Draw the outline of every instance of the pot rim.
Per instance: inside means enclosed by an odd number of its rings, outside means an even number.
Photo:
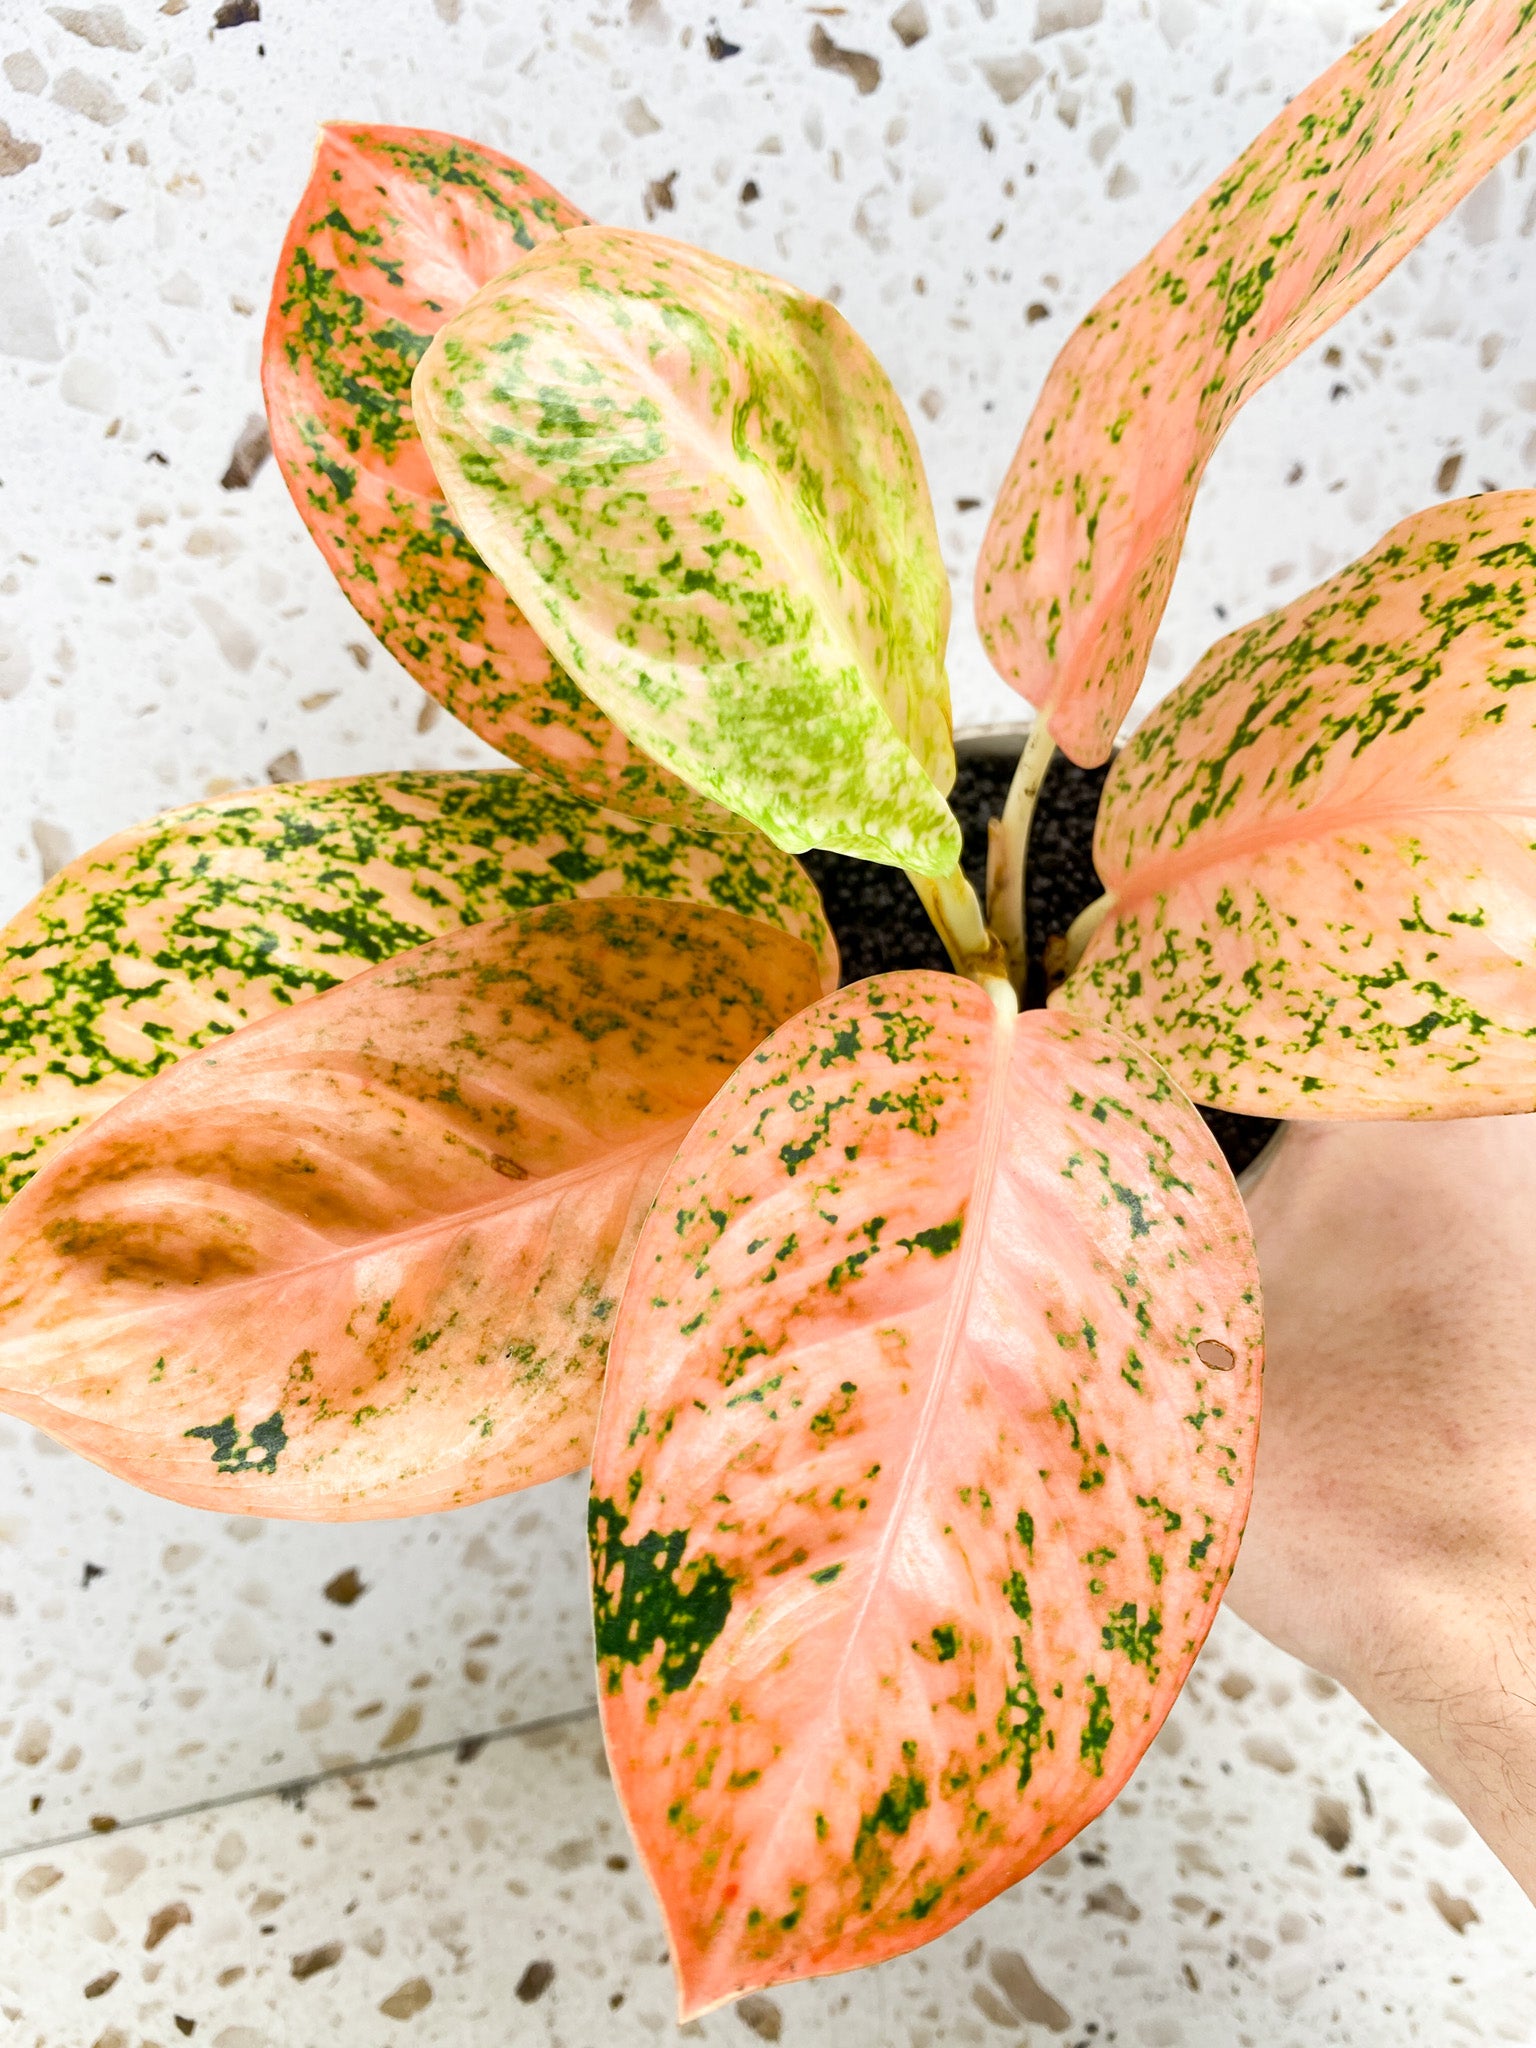
[[[1033,729],[1033,719],[985,724],[972,724],[955,729],[952,736],[957,758],[984,759],[1004,759],[1016,757]]]

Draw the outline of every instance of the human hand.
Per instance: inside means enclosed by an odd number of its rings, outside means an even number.
[[[1536,1899],[1536,1115],[1434,1123],[1292,1124],[1247,1194],[1264,1286],[1267,1362],[1255,1497],[1229,1604],[1272,1641],[1340,1681],[1432,1773],[1527,1891]]]

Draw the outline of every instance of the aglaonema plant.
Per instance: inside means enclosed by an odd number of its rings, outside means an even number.
[[[1180,1689],[1232,1572],[1253,1477],[1262,1345],[1257,1266],[1240,1196],[1196,1103],[1296,1116],[1473,1114],[1536,1104],[1536,1000],[1530,992],[1536,493],[1496,493],[1421,513],[1316,592],[1222,641],[1123,746],[1106,788],[1095,847],[1107,894],[1074,934],[1072,970],[1046,1011],[1019,1012],[1028,816],[1052,748],[1104,760],[1140,679],[1203,463],[1240,399],[1357,299],[1536,119],[1536,18],[1515,0],[1438,0],[1397,14],[1297,99],[1077,331],[1045,386],[982,550],[977,611],[994,659],[1040,710],[992,846],[985,906],[960,872],[945,654],[949,598],[915,439],[880,365],[836,310],[772,278],[657,237],[594,225],[520,165],[451,136],[349,125],[327,129],[277,269],[265,362],[274,445],[297,506],[354,604],[420,683],[519,765],[505,774],[385,776],[256,792],[170,813],[74,862],[9,929],[1,979],[0,1400],[113,1471],[196,1506],[330,1518],[440,1509],[592,1464],[590,1527],[599,1694],[617,1786],[667,1918],[685,2017],[750,1988],[893,1956],[939,1933],[1059,1849],[1125,1784]],[[930,910],[957,971],[891,973],[840,989],[832,936],[795,853],[816,845],[905,869]]]

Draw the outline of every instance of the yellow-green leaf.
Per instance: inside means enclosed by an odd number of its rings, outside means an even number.
[[[944,801],[954,773],[944,656],[950,596],[912,429],[890,384],[864,344],[833,308],[766,275],[646,234],[587,227],[550,239],[477,295],[435,338],[412,382],[417,421],[443,488],[466,532],[570,674],[647,753],[796,853],[814,844],[938,876],[954,869],[960,835]]]

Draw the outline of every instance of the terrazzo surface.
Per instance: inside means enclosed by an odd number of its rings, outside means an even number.
[[[314,122],[345,115],[455,129],[527,159],[597,218],[658,229],[775,270],[837,299],[892,371],[923,443],[958,601],[951,664],[958,723],[1017,716],[977,649],[965,599],[986,510],[1049,361],[1075,320],[1286,98],[1380,16],[1348,0],[910,0],[904,6],[487,0],[182,0],[76,7],[0,4],[0,916],[73,853],[161,807],[257,782],[493,761],[367,640],[253,440],[261,314],[282,229],[305,178]],[[0,1419],[0,2034],[26,2048],[528,2043],[603,2048],[676,2036],[662,1937],[604,1771],[591,1705],[578,1480],[441,1518],[336,1528],[225,1520],[148,1498]],[[1067,1852],[949,1937],[881,1969],[744,2002],[684,2031],[721,2044],[1125,2043],[1154,2048],[1536,2041],[1536,1913],[1417,1768],[1340,1695],[1224,1616],[1173,1719],[1122,1800]],[[1145,696],[1167,689],[1223,628],[1295,595],[1436,496],[1536,482],[1536,149],[1511,157],[1371,299],[1247,408],[1211,467]]]

